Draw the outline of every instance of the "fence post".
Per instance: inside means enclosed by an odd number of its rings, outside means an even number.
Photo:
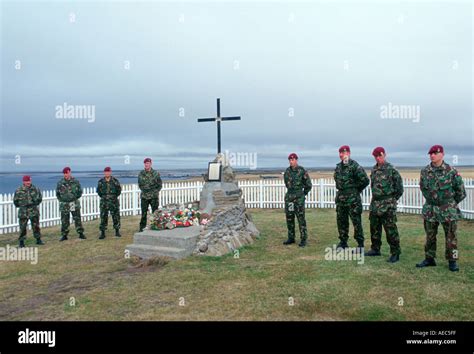
[[[263,208],[263,181],[261,178],[259,181],[259,207],[262,208]]]
[[[134,215],[138,215],[138,195],[137,186],[138,185],[134,184],[132,186],[132,207],[133,211],[132,214]]]
[[[196,192],[197,200],[200,200],[200,181],[196,181],[194,182],[196,186]]]
[[[319,181],[319,189],[318,193],[319,203],[319,207],[322,208],[324,207],[323,195],[324,195],[323,191],[324,185],[324,179],[320,178]]]

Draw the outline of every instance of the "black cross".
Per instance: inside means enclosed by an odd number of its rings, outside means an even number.
[[[220,114],[220,98],[217,98],[217,117],[213,118],[198,118],[198,122],[204,122],[217,121],[217,150],[218,154],[221,153],[221,121],[237,120],[241,120],[241,116],[225,117],[221,117]]]

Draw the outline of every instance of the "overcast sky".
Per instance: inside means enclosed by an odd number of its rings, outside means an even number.
[[[68,164],[78,170],[102,169],[106,164],[118,169],[140,168],[144,157],[151,156],[159,168],[205,168],[216,152],[216,123],[197,123],[197,118],[216,116],[216,97],[221,97],[221,115],[240,115],[242,120],[222,123],[222,148],[232,153],[256,154],[259,168],[286,166],[288,152],[299,153],[301,165],[309,167],[334,166],[338,161],[338,146],[345,144],[351,145],[353,158],[367,166],[374,163],[370,153],[375,146],[384,146],[392,162],[397,165],[425,165],[428,148],[434,144],[444,144],[448,162],[463,165],[474,165],[473,138],[473,6],[468,2],[395,2],[380,4],[373,2],[344,3],[340,2],[233,2],[221,3],[206,1],[183,2],[71,1],[2,1],[1,94],[1,171],[57,170]],[[87,105],[95,109],[94,119],[57,119],[57,107],[65,105]],[[397,117],[396,109],[412,108],[405,120]],[[391,119],[384,119],[382,111],[390,109]]]

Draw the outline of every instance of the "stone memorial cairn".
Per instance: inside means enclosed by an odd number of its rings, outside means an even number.
[[[200,196],[199,209],[200,214],[207,219],[207,223],[193,226],[161,230],[155,230],[147,229],[134,235],[134,243],[126,247],[130,254],[144,259],[163,256],[179,259],[192,255],[221,256],[232,252],[242,246],[252,244],[259,236],[259,232],[253,222],[251,216],[247,213],[241,191],[235,179],[235,174],[223,154],[218,154],[214,161],[222,164],[222,176],[221,181],[208,181],[208,175],[204,176],[205,182]],[[179,206],[165,206],[168,209]],[[197,205],[197,201],[189,204]],[[185,206],[181,205],[180,210]]]

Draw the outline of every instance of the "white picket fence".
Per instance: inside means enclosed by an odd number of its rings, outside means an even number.
[[[269,180],[260,179],[258,180],[244,180],[237,182],[242,190],[245,203],[248,208],[284,208],[284,197],[286,190],[282,179]],[[202,180],[192,182],[165,182],[160,195],[160,205],[165,205],[171,203],[184,203],[199,200],[201,190],[203,185]],[[313,188],[306,199],[306,208],[335,208],[335,200],[336,191],[334,181],[330,179],[312,179]],[[398,211],[405,213],[420,213],[424,201],[417,179],[404,179],[404,193],[398,204]],[[17,208],[13,205],[13,194],[0,194],[0,234],[18,232]],[[42,191],[43,201],[40,206],[40,220],[42,228],[60,224],[59,206],[54,190]],[[140,214],[140,191],[137,184],[122,185],[122,193],[120,197],[120,212],[123,216]],[[84,188],[81,200],[81,208],[82,219],[86,221],[98,218],[100,214],[99,205],[99,198],[94,187]],[[460,206],[463,216],[467,219],[474,219],[474,184],[471,178],[464,178],[467,196]],[[365,211],[370,204],[371,194],[370,188],[366,188],[362,194],[362,200]]]

